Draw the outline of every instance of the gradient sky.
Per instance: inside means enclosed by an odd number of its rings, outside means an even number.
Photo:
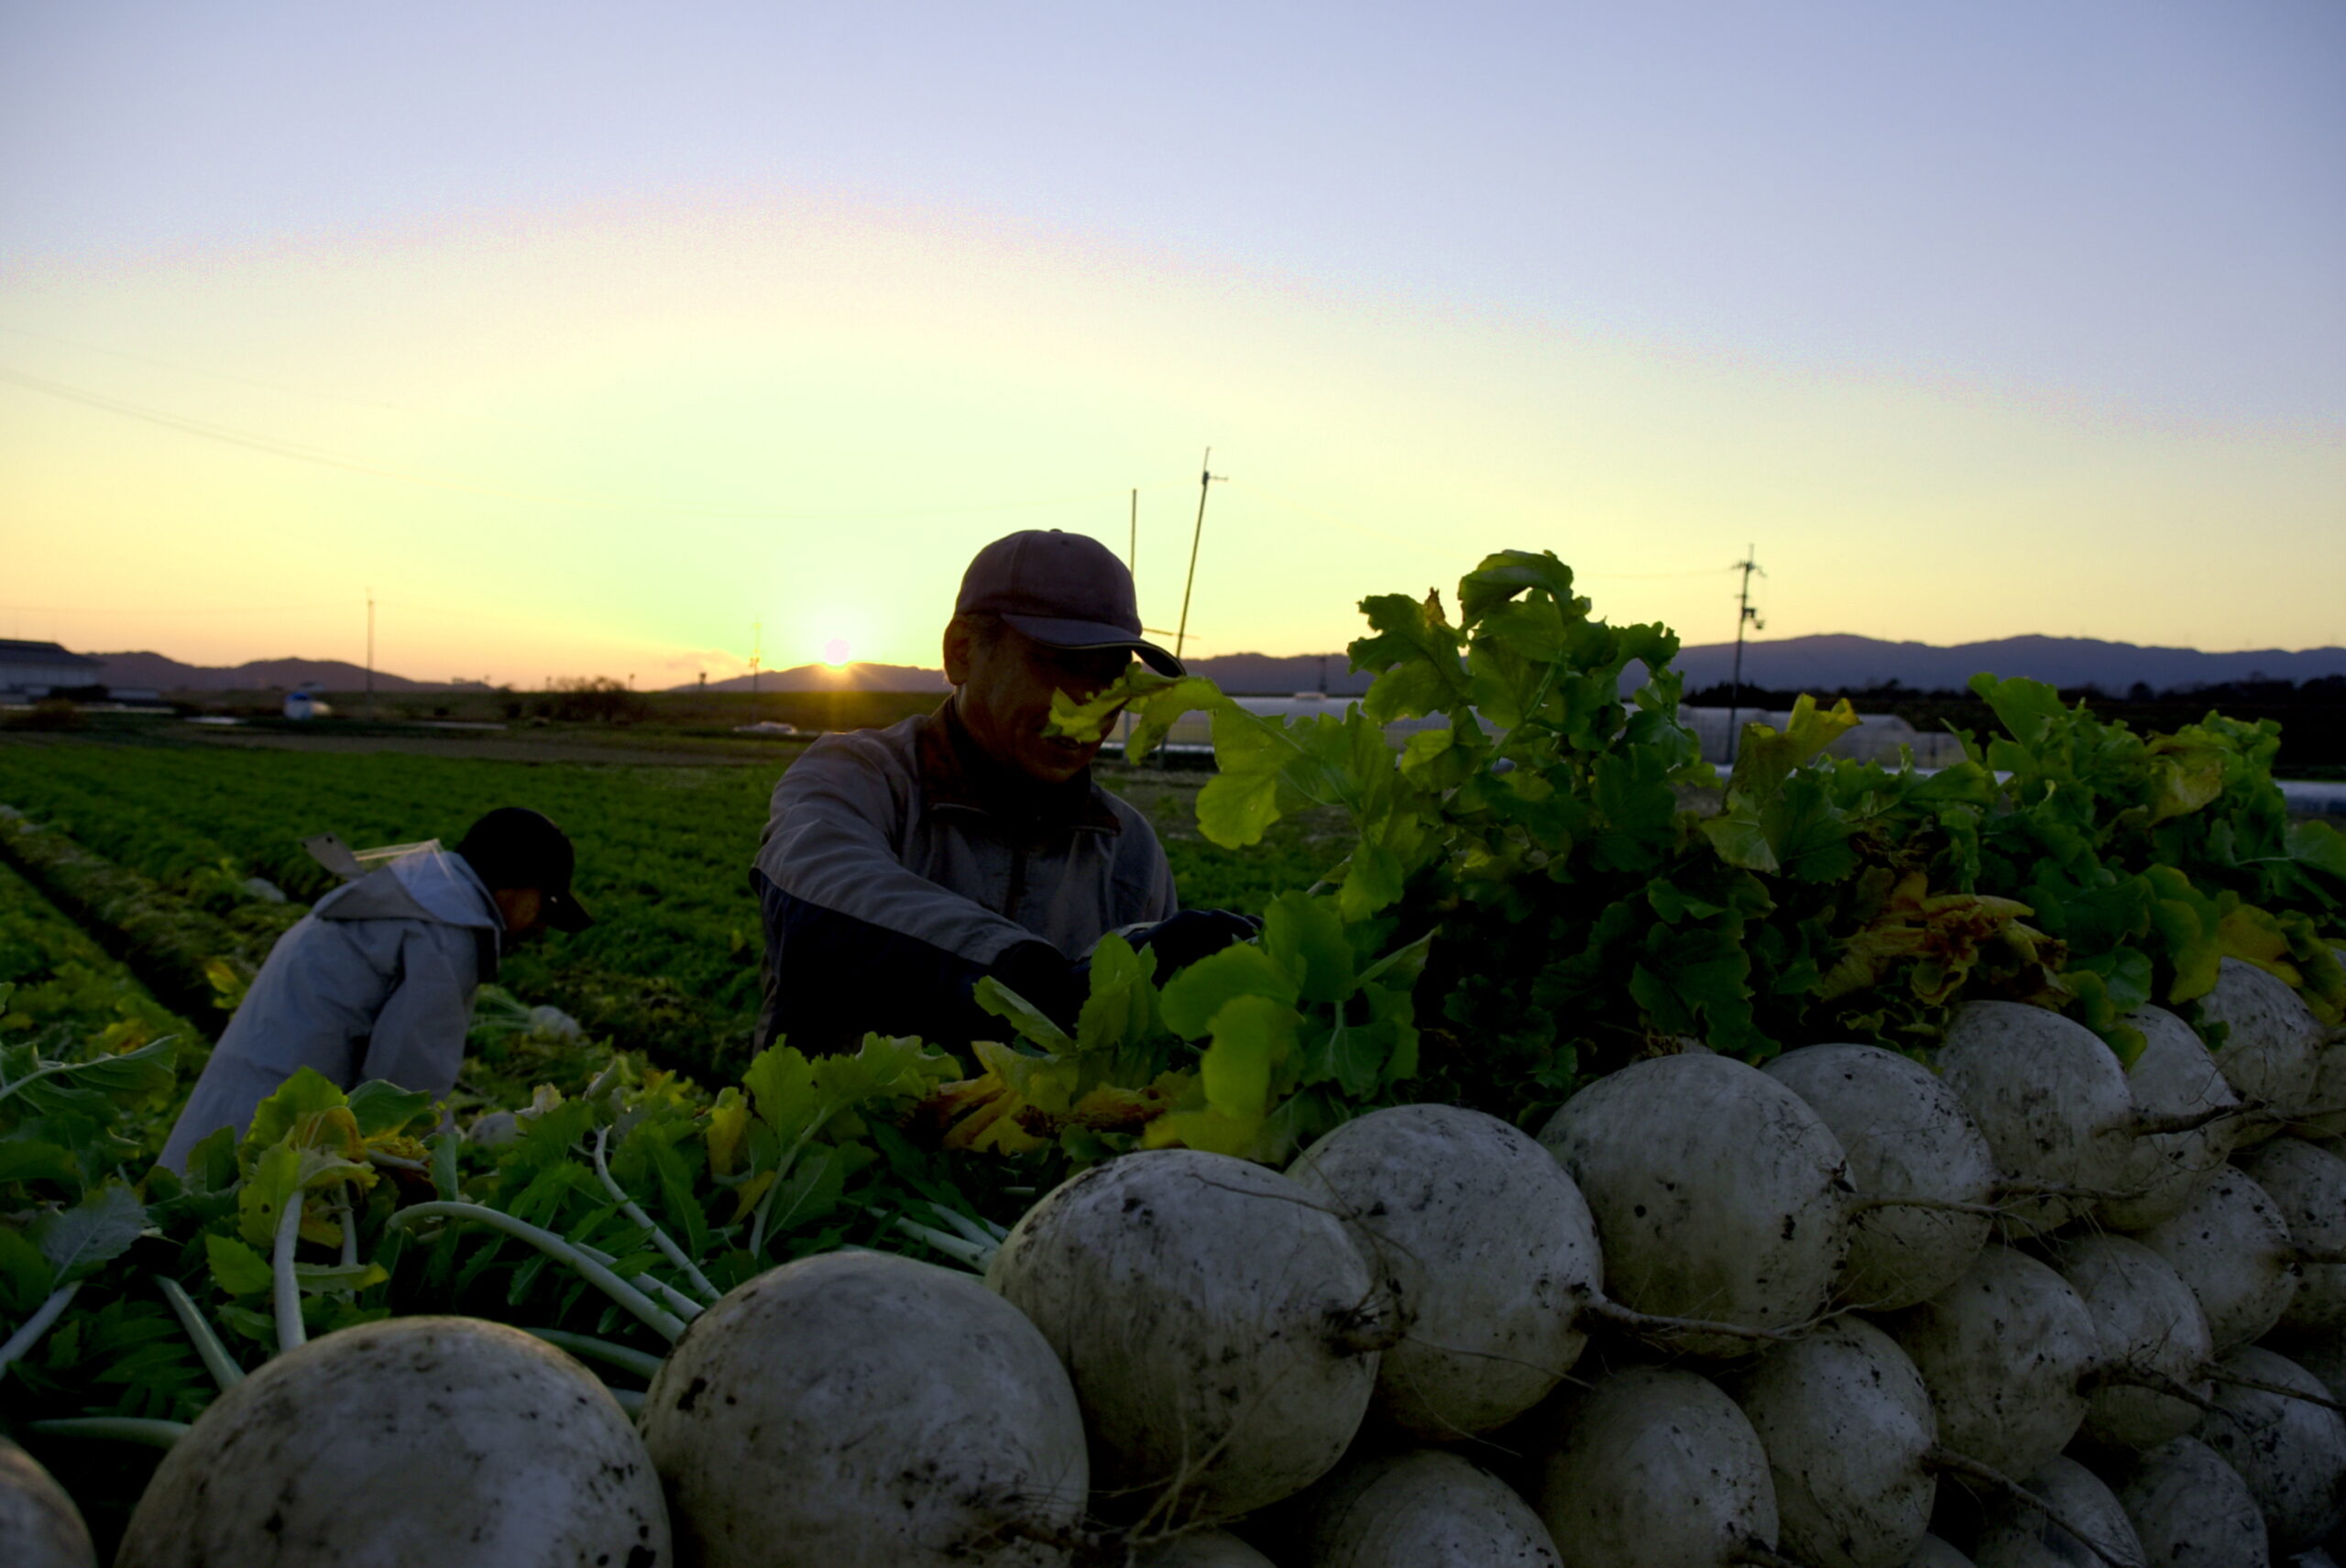
[[[768,665],[810,662],[839,639],[859,658],[928,663],[967,555],[1015,526],[1080,528],[1123,548],[1137,486],[1144,619],[1174,625],[1203,447],[1217,471],[1189,620],[1192,652],[1323,651],[1356,634],[1358,597],[1448,584],[1491,548],[1554,548],[1614,619],[1665,619],[1694,642],[1733,634],[1731,560],[1756,543],[1769,636],[1842,630],[1945,642],[2035,631],[2229,649],[2346,642],[2346,7],[2272,3],[1072,5],[181,5],[0,1],[0,632],[220,663],[276,655],[361,658],[370,587],[383,667],[415,676],[615,674],[652,685],[740,671],[760,621]]]

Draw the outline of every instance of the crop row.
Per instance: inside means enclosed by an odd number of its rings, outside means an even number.
[[[762,927],[746,873],[763,828],[774,775],[763,768],[544,765],[388,753],[359,755],[190,745],[130,745],[49,740],[0,745],[0,800],[238,931],[258,951],[334,880],[299,847],[303,837],[330,830],[355,846],[438,838],[452,842],[477,814],[499,804],[529,804],[561,822],[579,847],[578,893],[598,921],[592,929],[514,956],[504,974],[515,992],[562,1006],[598,1035],[713,1078],[739,1072],[758,997]],[[1186,903],[1257,910],[1277,889],[1310,880],[1304,831],[1287,829],[1273,848],[1242,854],[1206,842],[1177,817],[1191,791],[1149,784]],[[247,879],[265,879],[298,903],[292,908],[255,898]]]
[[[160,1003],[124,966],[103,950],[82,928],[4,861],[0,863],[0,987],[10,987],[0,1007],[0,1036],[16,1031],[60,1031],[98,1051],[129,1048],[168,1036],[201,1048],[202,1035],[192,1025]]]

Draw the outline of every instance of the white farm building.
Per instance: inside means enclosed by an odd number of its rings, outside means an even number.
[[[71,652],[56,642],[0,639],[0,699],[27,700],[46,696],[54,689],[85,687],[102,683],[104,664],[95,658]]]

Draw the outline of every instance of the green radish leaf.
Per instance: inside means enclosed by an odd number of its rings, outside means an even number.
[[[706,1252],[709,1232],[704,1209],[693,1193],[691,1178],[684,1159],[674,1146],[662,1139],[646,1134],[643,1138],[644,1147],[662,1190],[663,1210],[670,1222],[683,1230],[682,1243],[688,1255],[696,1257]]]
[[[1078,1015],[1075,1044],[1079,1051],[1113,1050],[1144,1041],[1158,1030],[1157,994],[1153,981],[1157,958],[1153,951],[1135,951],[1123,937],[1111,931],[1095,945],[1090,959],[1090,992]]]
[[[1268,1110],[1270,1085],[1276,1069],[1293,1055],[1301,1017],[1293,1007],[1263,995],[1238,996],[1224,1004],[1213,1017],[1211,1040],[1200,1062],[1200,1076],[1209,1108],[1234,1120],[1259,1120]]]
[[[1286,892],[1274,898],[1265,910],[1262,948],[1277,966],[1296,981],[1301,1001],[1333,1004],[1343,1001],[1354,989],[1354,952],[1345,936],[1344,922],[1330,902],[1298,892]]]
[[[56,1288],[56,1271],[39,1246],[17,1230],[6,1224],[0,1224],[0,1310],[17,1321],[34,1311]]]
[[[216,1286],[233,1296],[247,1296],[269,1290],[273,1278],[269,1263],[256,1250],[238,1239],[209,1232],[203,1237],[210,1273]]]
[[[348,1095],[348,1102],[363,1139],[395,1134],[431,1110],[434,1098],[426,1092],[403,1090],[385,1080],[369,1080],[359,1085]]]
[[[294,1274],[298,1288],[303,1295],[352,1294],[385,1281],[389,1276],[378,1263],[345,1265],[295,1264]]]
[[[454,1131],[433,1135],[430,1142],[430,1175],[435,1195],[440,1201],[459,1201],[462,1196],[459,1170],[460,1138]]]
[[[1283,970],[1260,948],[1245,942],[1229,946],[1189,966],[1168,981],[1160,997],[1167,1027],[1187,1039],[1210,1035],[1222,1010],[1235,997],[1261,997],[1289,1005],[1300,997],[1297,981]]]
[[[237,1158],[238,1133],[233,1126],[219,1128],[196,1143],[188,1155],[182,1179],[185,1191],[193,1194],[206,1195],[228,1192],[240,1179]]]
[[[111,1181],[91,1192],[74,1208],[46,1212],[34,1221],[27,1234],[49,1262],[60,1284],[88,1275],[127,1249],[147,1225],[147,1212],[127,1183]]]
[[[988,974],[977,982],[974,998],[981,1009],[1009,1023],[1017,1034],[1049,1053],[1071,1052],[1075,1043],[1057,1023],[1038,1008]]]
[[[35,1138],[14,1136],[0,1145],[0,1182],[48,1181],[76,1188],[82,1181],[82,1169],[72,1152],[60,1145]]]
[[[1984,700],[2022,747],[2034,747],[2044,742],[2053,731],[2064,726],[2070,715],[2055,687],[2026,678],[2000,679],[1985,673],[1973,676],[1968,686]]]
[[[282,1141],[302,1117],[347,1106],[348,1100],[342,1091],[313,1069],[303,1067],[295,1070],[277,1091],[259,1102],[241,1144],[241,1152],[248,1157]]]
[[[301,1153],[290,1144],[280,1143],[263,1150],[247,1174],[238,1193],[238,1233],[246,1242],[263,1249],[273,1245],[280,1215],[287,1201],[299,1201],[301,1190]]]

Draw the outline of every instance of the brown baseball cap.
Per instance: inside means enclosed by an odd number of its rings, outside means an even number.
[[[1074,650],[1127,648],[1159,674],[1176,677],[1186,673],[1179,659],[1143,637],[1133,578],[1128,569],[1106,545],[1089,536],[1055,530],[1026,530],[996,540],[980,551],[966,571],[955,608],[955,614],[994,613],[1023,634],[1047,646]]]

